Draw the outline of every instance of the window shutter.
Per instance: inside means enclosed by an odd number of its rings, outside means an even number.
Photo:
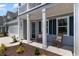
[[[52,34],[52,20],[49,20],[49,34]]]
[[[39,22],[39,33],[41,33],[41,22]]]
[[[73,36],[74,34],[74,22],[73,18],[74,20],[73,16],[70,16],[69,21],[69,32],[70,36]]]
[[[53,19],[53,34],[56,34],[56,19]]]

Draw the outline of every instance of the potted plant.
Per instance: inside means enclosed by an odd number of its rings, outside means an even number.
[[[34,53],[34,55],[39,56],[40,55],[40,51],[39,48],[35,48]]]

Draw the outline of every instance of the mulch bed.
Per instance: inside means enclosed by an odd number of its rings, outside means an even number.
[[[17,45],[16,46],[8,47],[6,53],[7,56],[35,56],[34,53],[34,48],[36,47],[26,44],[23,43],[24,49],[24,53],[19,55],[19,54],[16,53],[16,49]],[[40,48],[40,52],[44,52],[47,56],[59,56],[59,55],[45,50],[41,49]]]

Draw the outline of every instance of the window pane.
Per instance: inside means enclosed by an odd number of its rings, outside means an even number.
[[[58,33],[61,33],[64,32],[62,33],[67,34],[67,27],[58,27]]]
[[[65,19],[58,19],[58,26],[67,26],[67,18],[63,18]]]
[[[35,34],[32,34],[32,38],[35,38]]]

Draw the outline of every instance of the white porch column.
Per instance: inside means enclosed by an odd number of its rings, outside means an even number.
[[[75,49],[75,55],[79,55],[79,4],[78,3],[74,4],[75,6],[75,13],[74,11],[75,16],[74,14],[75,20],[74,18],[75,26],[74,25],[75,28],[75,33],[74,31],[75,39],[75,47],[74,45]]]
[[[27,14],[27,42],[30,43],[31,42],[30,39],[31,39],[30,34],[31,33],[30,30],[30,23],[29,14]],[[27,10],[29,10],[29,3],[27,3]]]
[[[20,39],[20,20],[18,16],[18,39]]]
[[[31,38],[30,37],[30,23],[29,14],[27,14],[27,40],[29,44]]]
[[[42,9],[42,37],[43,47],[44,49],[47,48],[47,40],[46,27],[46,9]]]
[[[18,40],[21,40],[20,35],[20,21],[19,14],[17,18],[18,20]],[[19,13],[19,5],[18,7],[18,15]]]

